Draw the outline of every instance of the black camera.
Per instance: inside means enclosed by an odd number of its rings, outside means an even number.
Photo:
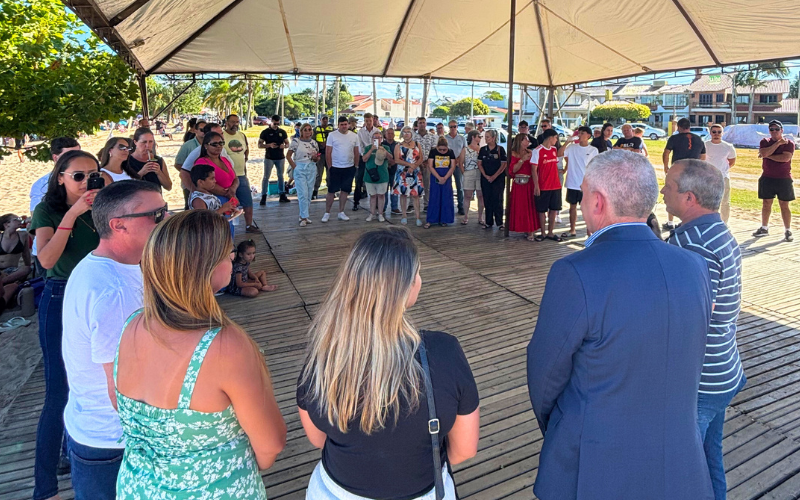
[[[105,181],[100,172],[91,172],[88,177],[87,184],[87,190],[97,190],[102,189],[105,185]]]

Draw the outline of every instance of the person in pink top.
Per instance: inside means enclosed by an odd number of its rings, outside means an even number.
[[[200,157],[195,161],[194,166],[203,165],[209,165],[214,167],[216,182],[216,186],[211,193],[218,197],[222,206],[228,202],[232,200],[234,208],[239,206],[235,194],[239,186],[239,180],[229,160],[221,155],[224,148],[225,142],[221,134],[214,132],[205,133],[201,147]],[[232,218],[229,222],[232,236],[234,233]]]

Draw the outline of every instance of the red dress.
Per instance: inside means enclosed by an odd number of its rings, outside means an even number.
[[[540,228],[538,217],[535,209],[534,192],[534,182],[530,177],[532,174],[532,166],[529,160],[525,161],[516,173],[513,172],[513,168],[520,160],[520,158],[512,154],[509,164],[509,174],[512,178],[512,183],[510,199],[509,230],[515,232],[532,233]],[[529,176],[529,181],[524,184],[519,184],[513,180],[518,175],[525,175]]]

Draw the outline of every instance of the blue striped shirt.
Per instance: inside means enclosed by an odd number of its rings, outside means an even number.
[[[693,251],[703,257],[708,264],[714,307],[706,343],[706,348],[699,393],[708,394],[722,394],[735,390],[739,385],[743,372],[736,340],[736,324],[740,310],[741,300],[741,254],[738,244],[726,225],[722,221],[718,213],[704,215],[677,227],[669,236],[668,243]]]
[[[624,222],[620,223],[615,223],[602,228],[598,230],[588,237],[583,246],[588,249],[591,245],[599,236],[607,231],[617,227],[630,226],[634,226],[641,225],[646,226],[646,224],[641,222]]]

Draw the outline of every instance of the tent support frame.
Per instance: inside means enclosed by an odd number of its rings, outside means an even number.
[[[166,110],[171,106],[186,92],[192,87],[196,84],[194,77],[192,81],[178,93],[170,102],[165,105],[162,109],[155,113],[152,119],[156,119]]]
[[[110,20],[109,23],[112,27],[115,27],[123,22],[132,15],[138,10],[149,2],[149,0],[136,0],[128,6]]]
[[[508,94],[508,108],[507,112],[508,120],[508,126],[507,159],[508,157],[507,167],[509,171],[505,177],[505,190],[506,194],[505,198],[504,229],[504,237],[509,237],[509,231],[510,200],[511,188],[511,178],[509,174],[511,167],[511,160],[513,133],[513,113],[514,99],[513,95],[514,83],[515,55],[516,13],[516,0],[511,0],[509,47],[509,71]],[[470,207],[466,207],[467,211]]]
[[[383,76],[386,76],[393,60],[396,50],[401,38],[406,31],[406,27],[411,13],[415,6],[417,0],[411,0],[405,14],[401,24],[398,30],[385,64],[383,74]]]
[[[149,120],[149,103],[148,99],[147,90],[146,76],[142,75],[138,75],[137,79],[139,86],[140,91],[140,95],[142,102],[142,114],[143,118]]]
[[[714,62],[716,66],[722,66],[722,64],[697,26],[687,12],[679,0],[672,0],[674,4],[687,23],[692,29],[695,34],[706,50],[707,52]]]

